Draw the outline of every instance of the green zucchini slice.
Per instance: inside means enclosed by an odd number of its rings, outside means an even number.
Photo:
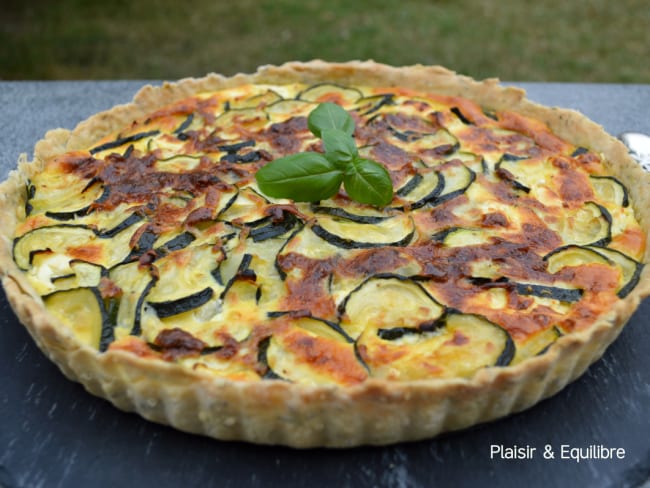
[[[98,153],[119,148],[128,144],[157,136],[161,132],[158,130],[151,130],[117,138],[115,140],[104,143],[93,148],[89,151],[92,156]]]
[[[186,140],[188,137],[188,135],[184,133],[193,126],[192,125],[195,119],[195,112],[190,112],[192,113],[187,114],[183,120],[171,133],[174,134],[181,140]]]
[[[411,152],[418,154],[424,163],[429,166],[435,166],[455,152],[460,148],[458,139],[445,129],[439,129],[434,132],[422,134],[405,133],[402,137],[393,133],[404,142],[400,145],[405,149]]]
[[[58,172],[55,176],[48,178],[47,185],[38,184],[38,175],[34,181],[38,186],[31,185],[32,191],[27,202],[30,209],[29,215],[45,213],[51,218],[59,220],[70,220],[78,216],[85,215],[90,209],[90,205],[95,201],[100,198],[104,191],[103,185],[97,180],[89,180],[81,179],[75,174]],[[73,200],[70,195],[76,195]]]
[[[205,245],[197,247],[186,248],[160,259],[155,263],[161,277],[145,289],[141,315],[141,333],[148,342],[153,342],[162,330],[178,327],[198,338],[211,347],[222,345],[211,332],[215,330],[213,326],[221,310],[221,295],[225,287],[213,279],[212,272],[223,258],[223,254],[214,250],[213,246]]]
[[[490,230],[478,228],[473,228],[453,227],[440,231],[432,236],[432,240],[440,242],[447,247],[461,247],[488,244],[490,241],[494,234]]]
[[[265,111],[270,121],[274,123],[283,122],[294,117],[307,117],[316,105],[314,103],[304,100],[281,100],[265,107]]]
[[[291,212],[282,212],[282,218],[278,219],[270,218],[264,221],[263,225],[259,225],[250,229],[248,236],[250,238],[255,242],[260,242],[281,237],[290,232],[299,222],[297,218]]]
[[[112,328],[108,323],[104,306],[100,294],[96,288],[77,288],[73,289],[58,291],[43,297],[43,301],[49,312],[69,327],[79,341],[96,349],[105,350],[108,342],[112,341]]]
[[[310,226],[305,225],[296,229],[279,249],[275,257],[275,268],[281,280],[285,280],[288,277],[300,277],[302,272],[299,268],[293,265],[294,255],[301,259],[324,261],[336,258],[350,251],[345,251],[338,247],[323,241],[320,237],[315,234]]]
[[[213,280],[212,270],[216,269],[223,258],[223,253],[214,250],[212,245],[202,245],[179,250],[157,260],[156,267],[160,276],[147,297],[147,301],[151,303],[166,303],[184,300],[186,297],[198,294],[210,295],[209,299],[213,294],[218,295],[222,292],[223,287]],[[181,302],[179,311],[186,307]],[[212,292],[205,291],[207,286]]]
[[[70,274],[66,274],[57,276],[50,277],[51,282],[56,289],[61,290],[77,288],[97,287],[106,270],[103,266],[76,259],[69,261]]]
[[[67,256],[46,250],[32,252],[32,265],[26,275],[30,283],[39,295],[45,295],[60,290],[64,290],[73,288],[97,286],[105,271],[103,266],[78,259],[71,259]]]
[[[167,240],[157,249],[160,254],[165,255],[171,252],[177,251],[185,248],[191,245],[196,239],[195,235],[192,232],[185,231]]]
[[[512,361],[512,364],[516,364],[528,358],[541,355],[546,353],[556,340],[560,338],[562,334],[558,327],[554,326],[547,329],[544,329],[527,337],[525,340],[516,342],[516,353]]]
[[[381,94],[364,97],[357,100],[356,105],[353,110],[359,112],[362,116],[366,116],[382,110],[383,108],[394,104],[394,94]]]
[[[283,97],[275,91],[271,89],[269,89],[261,93],[240,99],[235,98],[227,102],[227,109],[232,110],[250,108],[256,108],[260,106],[265,106],[283,99]]]
[[[627,189],[619,180],[611,176],[598,176],[590,175],[590,181],[595,192],[600,202],[614,202],[620,206],[625,207],[629,206],[629,198]]]
[[[142,330],[141,325],[142,311],[145,300],[149,292],[156,282],[152,275],[150,270],[141,266],[137,261],[116,266],[110,270],[108,277],[115,286],[122,290],[117,306],[117,310],[115,314],[116,329],[124,334],[139,335]]]
[[[179,297],[163,301],[153,301],[152,297],[159,296],[158,284],[150,289],[143,309],[141,325],[143,337],[149,342],[153,342],[161,331],[177,327],[189,333],[204,342],[208,348],[220,347],[229,337],[240,342],[248,337],[254,324],[263,320],[262,313],[257,306],[260,296],[259,286],[255,282],[255,273],[248,268],[251,256],[247,254],[240,264],[237,274],[230,279],[226,286],[216,285],[207,275],[210,270],[191,270],[185,274],[196,275],[203,273],[203,279],[194,283],[195,289],[202,283],[210,283],[205,287]],[[182,279],[178,279],[180,285],[176,287],[174,297],[178,296],[178,292],[184,291]],[[196,266],[186,266],[191,269]]]
[[[264,128],[268,122],[269,118],[265,113],[255,108],[243,108],[239,109],[231,109],[224,112],[216,118],[215,123],[221,137],[229,139],[236,139],[241,137],[241,127],[246,128],[248,130],[260,130]],[[223,152],[218,149],[217,151]]]
[[[444,180],[444,187],[439,195],[435,200],[435,204],[439,204],[452,199],[460,195],[464,194],[476,178],[476,173],[472,170],[463,164],[458,162],[453,161],[440,166],[438,169],[439,174]]]
[[[157,171],[162,172],[179,173],[192,171],[201,163],[201,156],[195,155],[178,154],[176,153],[172,156],[159,159],[155,162],[155,167]]]
[[[268,200],[250,188],[244,188],[238,192],[236,197],[232,203],[223,211],[218,216],[219,219],[236,225],[248,225],[252,226],[260,224],[270,219],[266,211],[271,203]]]
[[[316,214],[326,214],[330,216],[362,224],[376,224],[391,218],[391,216],[371,206],[367,205],[359,204],[353,201],[345,201],[345,207],[340,206],[333,200],[325,200],[311,206],[311,211]]]
[[[407,207],[411,209],[417,209],[422,207],[435,200],[439,195],[445,185],[445,180],[443,176],[437,172],[432,170],[422,171],[422,170],[417,173],[400,188],[396,190],[396,194],[403,205],[397,208],[402,209]]]
[[[382,377],[394,379],[417,379],[433,377],[469,377],[481,368],[493,366],[505,366],[510,364],[516,353],[516,346],[507,331],[480,315],[466,314],[455,311],[448,311],[439,320],[435,327],[414,333],[396,334],[389,336],[371,328],[366,329],[358,339],[357,346],[373,377]]]
[[[596,247],[593,250],[609,259],[619,267],[622,276],[620,288],[616,291],[619,298],[625,298],[635,287],[638,284],[644,265],[623,253],[613,249],[601,247]]]
[[[406,328],[425,328],[437,320],[444,313],[444,307],[439,303],[417,282],[401,276],[390,274],[382,274],[368,278],[348,294],[339,305],[338,310],[341,326],[351,338],[357,338],[368,328],[383,329]]]
[[[588,265],[593,263],[612,266],[613,262],[598,250],[581,246],[573,245],[567,245],[554,250],[542,258],[547,264],[547,268],[548,272],[554,274],[561,269],[570,266],[579,266]]]
[[[594,202],[588,202],[576,210],[565,215],[560,227],[559,233],[565,244],[573,244],[581,246],[593,246],[606,247],[611,241],[611,235],[612,219],[611,215],[605,207]]]
[[[31,267],[34,255],[39,252],[46,251],[53,254],[62,255],[66,255],[70,250],[84,247],[91,243],[101,245],[101,241],[96,235],[94,231],[84,226],[76,225],[63,224],[59,225],[38,228],[30,231],[17,238],[14,242],[13,251],[14,259],[21,270],[27,270]]]
[[[317,222],[311,230],[322,239],[333,245],[344,249],[367,248],[385,246],[405,246],[411,241],[415,233],[415,226],[411,217],[406,214],[399,214],[376,224],[363,224],[345,219],[338,218],[327,215],[319,215]]]
[[[514,189],[526,193],[530,193],[531,189],[540,179],[538,166],[533,160],[533,164],[527,164],[521,161],[527,159],[524,158],[504,153],[495,166],[495,174],[502,180],[511,185]]]
[[[362,92],[357,89],[330,83],[319,83],[308,88],[299,93],[295,98],[312,102],[332,102],[344,105],[355,102],[363,97]]]
[[[173,301],[160,303],[144,302],[141,311],[141,329],[139,333],[147,342],[155,342],[156,337],[164,330],[179,328],[205,343],[207,348],[213,348],[223,345],[223,340],[216,334],[221,323],[218,318],[221,310],[219,298],[215,294],[212,288],[206,286],[204,290]]]
[[[274,334],[270,339],[263,358],[274,375],[287,380],[304,383],[307,378],[315,384],[354,384],[362,381],[368,377],[366,368],[358,359],[354,344],[341,335],[335,332],[324,322],[314,318],[305,317],[298,320],[287,330]]]
[[[155,302],[151,301],[147,301],[147,305],[154,309],[159,318],[165,318],[180,314],[199,307],[209,301],[214,295],[214,291],[211,287],[207,287],[199,291],[173,300]]]
[[[130,240],[139,226],[140,217],[133,214],[112,229],[102,231],[85,224],[60,224],[37,228],[26,233],[15,239],[13,251],[15,261],[21,269],[26,270],[31,267],[34,255],[46,252],[57,256],[66,256],[70,259],[77,259],[102,265],[109,268],[125,260],[132,252]]]
[[[414,142],[419,147],[430,149],[440,145],[440,138],[446,136],[438,132],[447,132],[431,124],[431,121],[417,113],[408,114],[404,112],[398,113],[390,113],[392,110],[387,113],[379,113],[369,118],[367,124],[371,126],[378,126],[389,131],[394,138],[406,144],[410,149],[415,147]],[[407,108],[403,104],[401,108]],[[457,142],[454,137],[454,144]],[[448,145],[444,143],[441,145]]]
[[[538,297],[544,299],[552,299],[560,302],[571,303],[579,301],[583,295],[583,290],[574,288],[567,288],[531,283],[514,283],[515,290],[518,294],[522,295]]]

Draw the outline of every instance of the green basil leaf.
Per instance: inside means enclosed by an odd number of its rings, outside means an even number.
[[[356,144],[352,136],[338,129],[325,129],[321,131],[321,135],[325,152],[325,157],[331,162],[340,167],[345,167],[345,165],[357,157],[358,151]]]
[[[343,178],[343,171],[338,168],[320,153],[312,152],[304,152],[291,155],[272,161],[258,170],[256,174],[256,180],[261,191],[268,196],[276,198],[287,198],[295,201],[312,202],[326,199],[331,197],[337,193]]]
[[[321,132],[326,129],[338,129],[352,136],[355,128],[354,119],[340,106],[331,102],[325,102],[319,104],[315,109],[311,111],[308,117],[308,127],[311,132],[318,137],[321,137]]]
[[[392,182],[389,174],[385,167],[373,161],[365,159],[355,159],[347,165],[344,176],[343,181],[345,189],[349,196],[356,201],[381,207],[385,206],[392,200],[393,192]]]

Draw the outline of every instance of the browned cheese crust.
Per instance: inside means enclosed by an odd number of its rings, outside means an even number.
[[[143,88],[131,103],[91,117],[71,131],[55,129],[36,145],[34,162],[23,159],[0,188],[0,272],[7,299],[42,351],[70,378],[121,409],[136,412],[150,420],[219,439],[301,447],[382,444],[426,438],[516,413],[558,392],[600,357],[650,290],[648,235],[650,231],[650,177],[630,158],[624,146],[578,112],[535,105],[520,89],[502,87],[496,80],[475,81],[440,67],[414,66],[397,68],[371,62],[330,63],[314,61],[262,67],[254,75],[210,76]],[[343,191],[322,206],[264,199],[254,186],[254,171],[275,158],[298,151],[323,149],[307,132],[304,112],[275,126],[268,122],[257,133],[244,124],[233,140],[215,131],[208,137],[188,114],[198,113],[209,125],[219,109],[207,94],[264,85],[294,95],[324,83],[341,89],[321,98],[345,105],[345,90],[366,90],[354,100],[355,136],[364,153],[390,169],[397,196],[383,211],[352,204]],[[256,323],[241,334],[233,328],[207,332],[172,308],[190,302],[179,294],[164,302],[162,272],[182,262],[187,239],[209,243],[209,258],[222,263],[231,251],[241,260],[212,274],[212,288],[197,287],[189,297],[201,304],[243,300],[251,282],[259,304],[228,320]],[[149,294],[145,305],[137,301],[130,329],[70,324],[56,310],[88,316],[68,305],[43,283],[68,281],[83,288],[86,281],[101,280],[93,289],[103,314],[108,315],[112,298],[121,298],[120,273],[106,269],[124,263]],[[92,238],[116,237],[127,225],[119,217],[125,209],[142,221],[122,244],[130,246],[128,257],[102,258],[102,270],[92,265],[106,248],[68,245],[78,276],[29,275],[32,263],[56,253],[56,241],[34,251],[25,236],[41,228],[59,226],[75,237],[77,217]],[[80,192],[94,210],[115,216],[107,230],[71,205],[39,214],[31,181],[51,168],[63,175],[74,174],[87,183]],[[595,223],[580,231],[593,232],[593,240],[564,238],[560,214],[544,213],[523,160],[551,161],[556,194],[570,220],[590,211]],[[384,293],[388,283],[414,295],[424,317],[389,328],[353,297]],[[397,235],[378,246],[364,242],[358,246],[345,226],[331,212],[332,207],[357,212],[366,228]],[[265,301],[269,286],[260,273],[264,240],[282,235],[284,240],[271,265],[287,290]],[[458,350],[475,338],[466,332],[479,325],[487,330],[482,354],[493,354],[492,361],[462,368],[453,362],[468,360]],[[197,157],[174,162],[173,145],[137,146],[163,130],[197,154],[219,154],[219,160]],[[453,322],[457,328],[437,355],[419,356],[419,364],[400,360]],[[427,126],[403,113],[379,110],[401,97],[416,114],[433,103],[452,110],[427,110]],[[464,214],[463,205],[487,188],[491,191],[493,210]],[[598,201],[593,189],[600,183],[624,200],[620,214]],[[176,192],[169,201],[188,201],[184,193],[201,196],[200,204],[174,207],[159,202],[157,191],[170,187]],[[305,260],[300,249],[312,242],[302,232],[326,240],[317,260]],[[573,252],[567,269],[548,263],[567,249]],[[412,189],[433,180],[432,189],[411,200]],[[409,234],[381,223],[403,218]],[[352,316],[370,317],[369,333],[352,321]],[[570,270],[577,260],[594,259],[578,273]],[[233,174],[248,184],[235,189],[227,180]],[[249,268],[239,249],[248,249],[256,269]],[[262,228],[260,222],[287,226],[284,232]],[[166,164],[182,176],[149,169]],[[134,186],[129,171],[147,175]],[[228,102],[227,110],[240,116],[244,111]],[[228,291],[241,284],[242,290],[232,299]],[[261,108],[278,101],[260,98]],[[474,181],[474,197],[463,194]]]

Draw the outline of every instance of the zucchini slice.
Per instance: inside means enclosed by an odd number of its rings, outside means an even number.
[[[274,103],[283,99],[283,97],[275,91],[271,89],[265,91],[255,95],[239,99],[235,98],[227,102],[227,109],[230,110],[250,108],[255,108],[268,105]]]
[[[522,295],[538,297],[544,299],[552,299],[560,302],[571,303],[579,301],[584,293],[583,290],[574,288],[567,288],[530,283],[514,283],[515,290],[518,294]]]
[[[202,156],[181,154],[176,153],[172,156],[159,159],[155,162],[155,167],[157,171],[161,172],[180,173],[192,171],[200,164]]]
[[[318,336],[331,338],[337,341],[343,341],[350,343],[354,342],[338,324],[321,318],[310,316],[306,317],[300,317],[292,322],[292,326],[300,328]],[[270,318],[280,317],[293,314],[291,311],[277,311],[275,312],[270,312],[266,315]]]
[[[387,335],[371,328],[366,329],[357,341],[357,346],[373,377],[381,377],[393,379],[419,379],[433,377],[470,377],[479,369],[492,366],[505,366],[510,364],[516,353],[516,346],[507,331],[480,315],[466,314],[455,311],[448,311],[439,320],[435,327],[413,333]]]
[[[116,236],[126,229],[139,222],[143,221],[143,216],[137,213],[133,213],[117,223],[112,227],[108,229],[102,230],[101,229],[97,231],[97,236],[104,238],[112,238]],[[136,227],[131,230],[135,231]]]
[[[29,205],[31,215],[44,213],[51,218],[61,220],[70,220],[78,216],[84,215],[89,211],[90,205],[100,197],[104,191],[103,186],[99,180],[92,180],[82,179],[74,173],[57,172],[49,176],[46,184],[41,184],[37,174],[29,188],[27,205]],[[75,194],[75,198],[70,197]]]
[[[162,330],[178,327],[198,338],[211,347],[221,344],[213,334],[215,329],[212,325],[221,309],[221,295],[225,287],[214,280],[211,271],[217,268],[218,264],[223,258],[223,253],[215,251],[211,244],[182,249],[155,262],[161,276],[154,284],[146,289],[142,309],[141,328],[142,334],[148,342],[152,342]]]
[[[356,105],[352,110],[359,112],[361,116],[366,116],[376,112],[380,111],[385,107],[396,104],[394,101],[395,95],[390,93],[388,94],[380,94],[364,97],[357,100]]]
[[[436,199],[434,204],[439,204],[445,202],[465,193],[470,186],[476,180],[476,173],[465,165],[456,161],[452,161],[443,165],[438,168],[439,173],[444,182],[444,187]]]
[[[313,85],[299,93],[295,98],[312,102],[330,102],[337,103],[341,105],[347,105],[355,102],[363,97],[362,92],[357,89],[330,83],[321,83]]]
[[[562,334],[558,327],[554,326],[549,328],[528,336],[525,340],[516,342],[516,353],[512,361],[512,364],[516,364],[528,358],[541,355],[547,352],[554,342],[562,336]]]
[[[579,266],[588,265],[593,263],[612,266],[613,262],[602,253],[592,248],[574,245],[567,245],[556,249],[542,258],[547,264],[547,268],[548,272],[554,274],[561,269],[570,266]]]
[[[248,268],[251,256],[247,254],[248,258],[241,261],[237,274],[224,286],[216,285],[208,275],[208,270],[193,270],[196,275],[203,273],[203,278],[194,283],[195,288],[206,283],[204,288],[174,299],[155,302],[151,299],[158,290],[158,285],[152,288],[148,296],[142,315],[142,334],[150,343],[163,330],[178,327],[204,342],[210,348],[220,347],[229,337],[240,342],[250,335],[253,325],[263,320],[262,313],[257,305],[260,297],[260,288],[255,282],[255,273]],[[172,296],[184,291],[182,279],[179,282]],[[186,266],[192,269],[196,266]]]
[[[461,122],[466,125],[473,125],[473,124],[470,120],[466,118],[458,107],[453,107],[449,110],[455,115],[456,115]]]
[[[420,147],[431,148],[438,146],[439,137],[438,132],[445,129],[440,129],[418,113],[391,113],[392,110],[387,113],[379,113],[369,118],[367,124],[371,126],[377,126],[387,129],[392,135],[395,138],[403,143],[407,143],[410,149],[412,147],[411,143],[425,139],[429,139],[425,142],[418,143]],[[403,104],[401,108],[406,108]]]
[[[312,333],[320,337],[326,337],[340,342],[343,340],[351,344],[355,341],[346,334],[344,330],[337,324],[328,320],[321,319],[314,317],[310,317],[306,318],[303,318],[296,322],[294,322],[294,325]]]
[[[447,247],[463,247],[468,246],[488,244],[494,235],[492,231],[487,229],[475,228],[452,227],[441,231],[435,234],[431,238],[432,240],[440,242]]]
[[[51,281],[54,287],[59,290],[78,288],[97,287],[101,278],[106,271],[104,267],[96,264],[87,262],[80,260],[71,260],[69,263],[71,273],[68,275],[52,276]]]
[[[187,114],[186,118],[171,132],[174,134],[181,140],[185,140],[189,137],[184,133],[191,127],[195,117],[195,112],[190,112],[192,113]]]
[[[390,274],[382,274],[369,277],[347,295],[343,301],[339,304],[338,311],[341,326],[351,338],[358,338],[367,328],[384,329],[407,328],[424,329],[441,317],[445,308],[439,303],[417,282],[401,276]]]
[[[118,330],[123,334],[140,335],[142,330],[141,325],[142,311],[145,300],[149,292],[156,282],[149,269],[140,266],[138,262],[133,262],[125,264],[120,264],[109,271],[109,278],[114,285],[123,291],[119,299],[115,316],[116,324],[116,331]]]
[[[69,327],[79,341],[96,349],[105,350],[108,343],[112,341],[112,328],[108,322],[102,298],[96,288],[77,288],[73,289],[57,291],[42,298],[48,311]]]
[[[445,185],[445,180],[443,176],[437,172],[432,170],[420,171],[417,173],[400,188],[396,190],[395,194],[399,197],[399,201],[404,204],[397,209],[403,209],[407,207],[411,209],[417,209],[422,207],[435,200],[439,195]]]
[[[260,242],[281,237],[291,231],[299,222],[297,218],[291,212],[282,212],[282,219],[276,219],[270,218],[267,223],[251,228],[248,235],[255,242]]]
[[[89,151],[91,155],[94,155],[101,152],[109,150],[118,148],[128,144],[157,136],[161,132],[157,130],[146,131],[126,136],[120,137],[114,140],[104,143],[93,148]]]
[[[316,105],[312,102],[303,100],[281,100],[265,107],[265,112],[272,123],[283,122],[291,118],[298,117],[307,117]]]
[[[294,326],[285,331],[273,335],[268,343],[264,357],[271,372],[278,377],[297,382],[310,384],[353,384],[358,383],[366,379],[368,375],[366,368],[358,359],[354,345],[343,336],[331,333],[327,326],[317,319],[311,318],[303,318],[296,321]]]
[[[535,171],[539,172],[539,165],[536,170],[534,165],[527,166],[519,162],[522,158],[505,153],[495,166],[495,173],[497,177],[506,182],[514,189],[526,193],[531,193],[531,188],[540,177]]]
[[[313,232],[322,239],[333,245],[344,249],[367,248],[385,246],[405,246],[412,240],[415,234],[415,225],[411,217],[406,214],[399,214],[376,224],[363,224],[345,219],[338,218],[327,215],[319,215],[317,222],[312,228]]]
[[[434,132],[427,134],[416,134],[406,133],[405,135],[407,144],[400,144],[405,150],[418,154],[423,162],[429,166],[434,166],[457,151],[460,148],[458,139],[445,129],[439,129]],[[404,141],[404,137],[396,136]]]
[[[32,252],[32,265],[26,275],[30,283],[39,295],[45,295],[55,291],[83,287],[97,286],[105,271],[103,266],[78,259],[72,259],[65,255],[54,253],[48,250]]]
[[[232,203],[223,211],[218,215],[218,219],[224,221],[237,225],[248,225],[252,226],[260,224],[270,219],[266,211],[271,202],[250,188],[244,188],[238,192],[236,197]]]
[[[185,248],[191,245],[196,239],[193,233],[185,231],[165,241],[157,250],[160,254],[165,255],[171,252],[177,251]]]
[[[286,261],[294,255],[311,260],[323,260],[334,259],[345,253],[351,251],[344,251],[338,247],[327,243],[314,233],[311,227],[306,225],[297,229],[280,248],[277,253],[275,259],[275,267],[281,279],[284,280],[289,276],[299,276],[301,272],[297,267],[293,266],[291,260]]]
[[[141,317],[141,335],[148,342],[153,343],[162,331],[177,328],[186,332],[205,343],[208,349],[220,346],[224,343],[215,333],[218,324],[217,317],[220,310],[220,302],[212,288],[207,287],[201,291],[173,301],[159,303],[145,302],[142,308]]]
[[[35,254],[44,251],[59,255],[67,255],[73,249],[80,249],[91,244],[98,246],[98,252],[103,258],[103,248],[102,243],[93,230],[81,225],[63,224],[37,228],[26,233],[14,240],[13,252],[14,258],[19,268],[26,270],[30,269]]]
[[[606,247],[611,241],[612,216],[605,207],[594,202],[588,202],[578,209],[567,214],[562,221],[559,233],[565,244],[573,244],[581,246],[591,246]]]
[[[376,224],[391,218],[391,216],[371,206],[362,204],[352,201],[345,201],[345,207],[339,206],[335,200],[323,200],[318,205],[314,204],[311,205],[311,211],[316,214],[326,214],[330,216],[362,224]]]
[[[206,297],[205,301],[209,300],[213,294],[218,295],[222,292],[223,286],[219,285],[213,278],[212,271],[218,267],[223,258],[223,253],[214,250],[212,245],[204,245],[181,249],[157,260],[156,265],[160,276],[147,297],[147,301],[157,310],[157,304],[161,304],[161,311],[165,310],[163,317],[169,316],[175,307],[162,307],[162,304],[179,301],[178,307],[179,313],[191,306],[191,301],[185,302],[187,298],[196,295],[199,303],[199,297]],[[213,291],[211,292],[206,291],[206,287]]]
[[[221,300],[229,292],[230,288],[238,282],[242,281],[255,283],[257,281],[257,277],[255,271],[249,267],[254,257],[250,254],[244,254],[235,273],[228,281],[220,296]]]
[[[148,300],[146,303],[155,310],[159,318],[165,318],[180,314],[199,307],[208,302],[214,295],[214,291],[211,287],[207,287],[199,291],[173,300],[155,302]]]
[[[230,163],[250,163],[258,161],[262,158],[261,152],[254,150],[250,150],[242,154],[240,151],[246,148],[250,148],[256,146],[256,140],[250,139],[245,141],[222,145],[217,146],[219,150],[226,153],[219,160]]]
[[[597,176],[591,175],[589,178],[595,192],[600,202],[614,202],[621,207],[625,207],[629,206],[629,198],[627,189],[619,180],[611,176]]]
[[[622,276],[620,288],[616,291],[619,298],[625,298],[635,287],[638,284],[644,265],[623,253],[613,249],[601,247],[595,247],[593,250],[609,259],[619,267]]]
[[[240,109],[231,109],[224,112],[217,117],[215,122],[219,135],[227,139],[236,139],[241,137],[241,129],[242,127],[248,130],[262,130],[268,122],[269,118],[264,112],[253,108],[242,108]]]

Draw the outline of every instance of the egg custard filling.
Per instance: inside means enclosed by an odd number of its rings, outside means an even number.
[[[355,385],[373,378],[401,381],[440,378],[470,378],[483,368],[503,368],[549,352],[560,337],[587,329],[637,286],[643,267],[645,235],[635,217],[626,186],[608,171],[606,159],[598,152],[563,140],[538,120],[507,110],[490,110],[466,98],[388,86],[353,86],[327,83],[249,84],[194,94],[138,118],[84,148],[51,156],[26,182],[24,212],[15,229],[12,256],[50,313],[80,342],[102,353],[117,350],[238,381],[280,381],[309,384]],[[355,121],[354,139],[362,156],[380,163],[389,171],[394,190],[392,202],[382,209],[350,200],[342,188],[332,199],[308,203],[268,197],[257,187],[255,172],[277,158],[303,151],[323,152],[322,143],[308,130],[307,115],[321,102],[333,102],[344,108]]]

